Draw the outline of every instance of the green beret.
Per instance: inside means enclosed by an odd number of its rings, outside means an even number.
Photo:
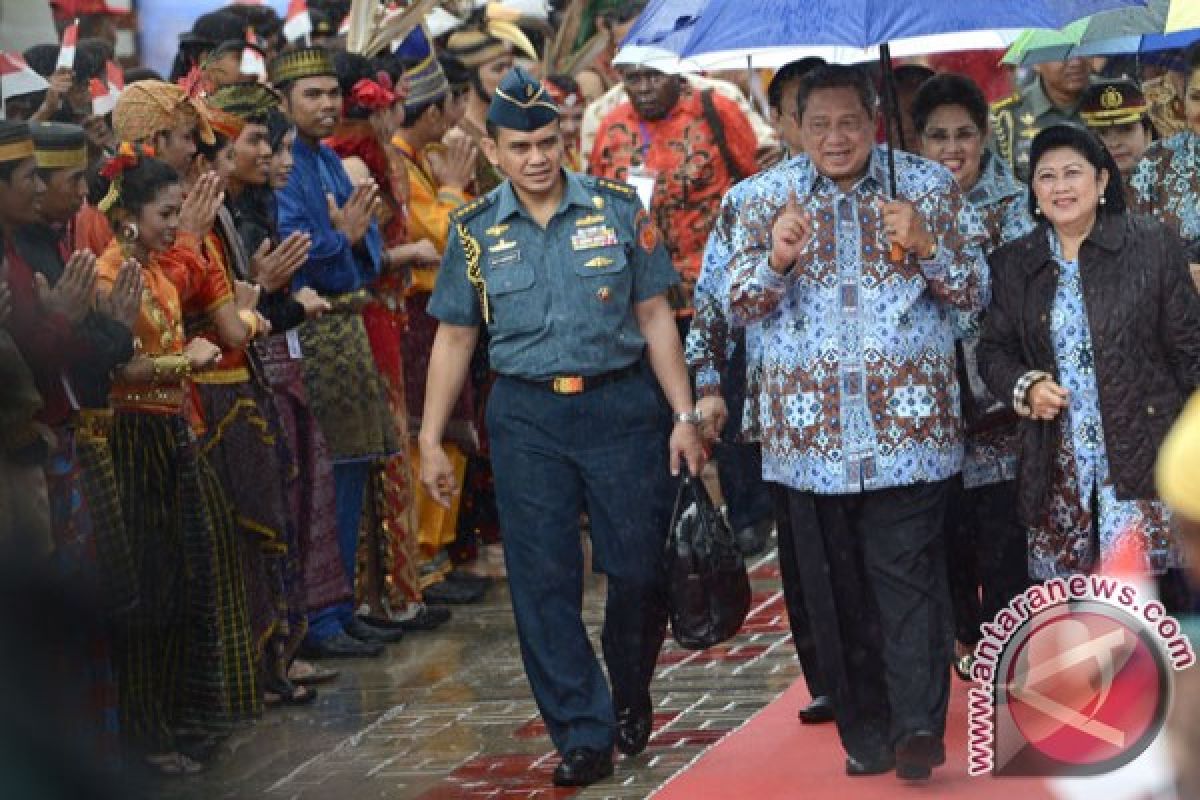
[[[558,107],[543,85],[518,65],[508,72],[500,83],[492,99],[487,116],[488,121],[498,127],[527,132],[533,131],[549,125],[559,117]]]

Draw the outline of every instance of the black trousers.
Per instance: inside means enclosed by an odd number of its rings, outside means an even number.
[[[1017,517],[1017,494],[1015,480],[969,489],[964,489],[960,476],[951,479],[946,524],[949,583],[954,612],[956,640],[972,647],[981,639],[980,625],[989,621],[1013,599],[1032,584],[1028,574],[1028,551],[1026,530]]]
[[[919,729],[943,735],[948,702],[953,633],[946,575],[943,526],[947,495],[946,481],[849,495],[820,495],[787,489],[787,506],[806,607],[820,668],[834,699],[838,732],[845,750],[855,757],[872,760],[889,751],[902,736]]]
[[[813,698],[829,694],[828,683],[822,676],[812,627],[804,599],[801,577],[801,558],[796,546],[795,535],[790,516],[788,498],[789,490],[773,482],[770,486],[772,500],[774,504],[777,533],[777,554],[789,624],[793,642],[806,684]]]

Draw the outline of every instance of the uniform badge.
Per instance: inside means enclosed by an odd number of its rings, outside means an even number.
[[[585,266],[589,268],[599,269],[611,266],[615,263],[613,259],[602,256],[598,256],[591,259],[585,263]]]
[[[606,286],[597,290],[596,295],[597,299],[601,302],[608,302],[612,296],[612,290]]]
[[[505,224],[498,224],[485,229],[485,234],[492,237],[500,237],[509,230],[509,225]]]
[[[575,223],[577,227],[585,227],[603,224],[606,220],[603,214],[593,214],[577,219]]]
[[[635,220],[635,225],[638,241],[643,250],[649,253],[653,251],[658,243],[658,232],[656,227],[651,220],[647,211],[643,208],[638,211]]]
[[[504,240],[503,239],[493,244],[489,245],[488,249],[489,253],[503,252],[516,247],[516,242],[511,240]]]
[[[593,205],[598,209],[603,209],[605,205],[604,197],[597,195],[592,198]]]
[[[1031,113],[1027,112],[1021,115],[1020,120],[1021,124],[1027,126],[1034,126],[1036,119]]]

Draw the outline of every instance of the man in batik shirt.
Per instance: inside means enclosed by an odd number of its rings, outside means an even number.
[[[725,213],[735,214],[728,300],[732,324],[760,326],[763,346],[759,404],[764,477],[785,487],[806,605],[814,630],[822,676],[829,682],[849,775],[896,771],[902,779],[926,779],[942,760],[952,635],[942,531],[948,480],[961,469],[963,450],[951,309],[979,311],[987,299],[987,269],[980,250],[985,228],[944,167],[904,153],[895,153],[896,200],[891,197],[885,152],[873,146],[875,93],[868,75],[857,67],[823,66],[804,77],[796,104],[806,155],[736,186],[725,199]]]

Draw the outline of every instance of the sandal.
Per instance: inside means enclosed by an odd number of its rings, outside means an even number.
[[[306,705],[314,701],[318,694],[317,690],[303,685],[298,685],[286,679],[274,678],[263,681],[264,703],[271,705],[279,704],[297,706]]]
[[[291,664],[288,673],[288,679],[291,683],[308,686],[316,685],[332,681],[340,676],[340,670],[325,667],[321,665],[298,659]]]

